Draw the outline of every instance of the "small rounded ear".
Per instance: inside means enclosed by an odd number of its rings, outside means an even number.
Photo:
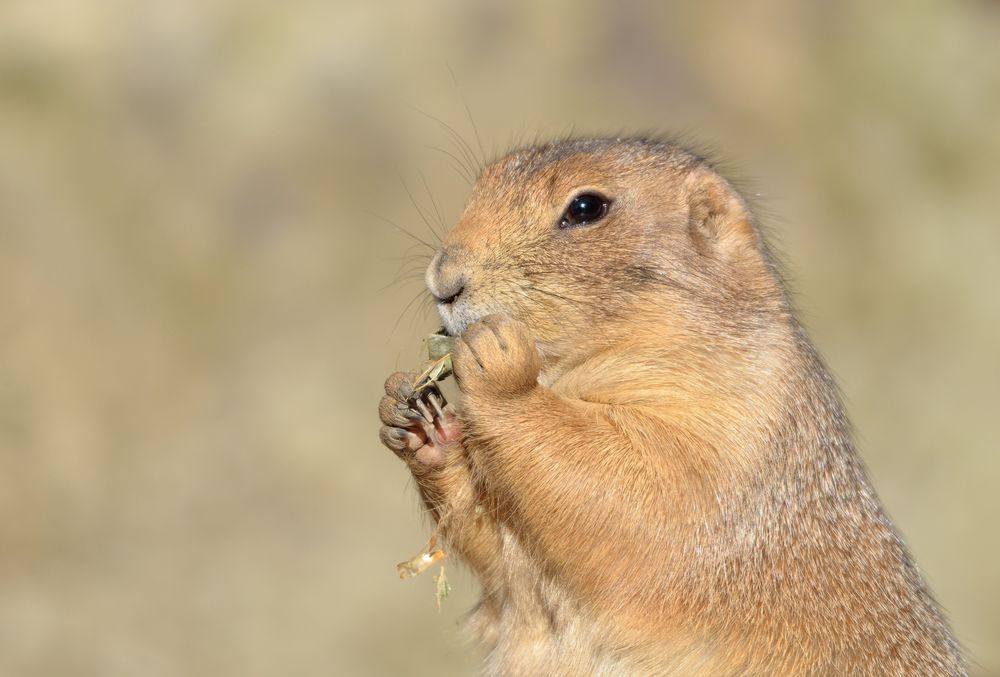
[[[749,210],[744,201],[725,179],[707,167],[701,166],[691,171],[686,178],[684,184],[689,215],[688,224],[689,233],[695,245],[701,253],[717,252],[723,256],[728,257],[756,247],[756,235]]]

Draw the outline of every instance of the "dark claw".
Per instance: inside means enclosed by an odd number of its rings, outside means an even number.
[[[415,410],[412,402],[396,402],[396,409],[405,419],[416,422],[423,421],[423,417],[420,412]]]
[[[393,451],[398,455],[402,453],[406,446],[406,431],[399,428],[384,426],[379,430],[379,436],[382,443]]]
[[[414,403],[417,408],[420,412],[427,423],[433,423],[433,415],[427,405],[422,399],[417,399]]]
[[[446,403],[440,393],[432,391],[427,393],[427,398],[438,417],[443,418],[444,414],[443,407]]]

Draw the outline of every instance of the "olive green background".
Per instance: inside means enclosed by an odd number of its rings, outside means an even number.
[[[423,174],[445,222],[454,222],[468,190],[443,152],[457,153],[448,131],[418,111],[439,117],[479,150],[463,99],[490,156],[522,140],[568,133],[687,132],[713,147],[755,198],[785,258],[804,320],[842,385],[874,482],[983,675],[1000,673],[1000,459],[997,426],[1000,404],[1000,5],[993,2],[694,2],[663,9],[657,3],[260,2],[61,1],[0,3],[0,674],[24,676],[463,675],[473,673],[477,655],[461,641],[457,623],[474,599],[474,582],[451,565],[456,592],[437,613],[430,576],[400,583],[393,565],[418,551],[428,534],[403,467],[377,443],[376,406],[386,374],[417,362],[420,336],[437,325],[419,290],[421,248],[368,211],[397,222],[425,240],[435,237],[408,200],[403,181],[433,222]]]

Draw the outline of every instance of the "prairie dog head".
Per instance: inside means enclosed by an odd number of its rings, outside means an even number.
[[[514,151],[486,167],[475,184],[468,205],[426,270],[426,283],[447,331],[456,336],[485,315],[502,312],[524,322],[534,332],[545,363],[551,364],[635,333],[700,335],[723,330],[736,331],[754,311],[773,306],[782,295],[746,205],[733,188],[702,159],[669,143],[640,139],[566,140]]]

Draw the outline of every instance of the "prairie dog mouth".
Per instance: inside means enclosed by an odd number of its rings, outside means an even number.
[[[476,310],[469,308],[467,303],[455,303],[449,304],[437,303],[437,310],[442,323],[442,329],[446,335],[454,337],[460,336],[475,322],[494,311],[488,309]]]

